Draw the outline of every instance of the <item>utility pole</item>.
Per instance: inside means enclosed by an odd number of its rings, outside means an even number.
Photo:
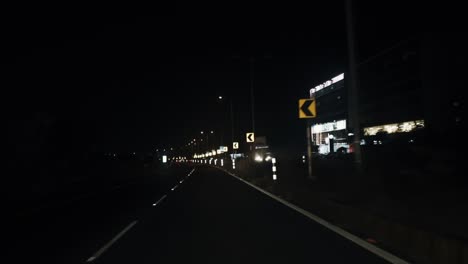
[[[352,0],[346,0],[346,15],[347,37],[348,46],[349,68],[349,74],[348,103],[348,116],[352,131],[354,135],[352,144],[354,152],[355,160],[355,164],[359,174],[362,170],[362,155],[360,141],[361,136],[360,133],[359,104],[359,94],[358,77],[356,60],[357,62],[356,53],[356,44],[355,39],[353,9]]]

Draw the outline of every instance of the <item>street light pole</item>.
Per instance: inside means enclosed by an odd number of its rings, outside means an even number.
[[[234,140],[234,122],[233,107],[232,98],[230,98],[230,111],[231,127],[231,144],[233,144]]]
[[[207,149],[209,148],[208,141],[208,136],[206,136],[206,140],[204,144],[206,150]],[[202,135],[200,141],[203,142],[203,139],[204,131],[201,131],[200,134]]]
[[[255,103],[254,84],[254,80],[255,66],[254,68],[255,60],[255,56],[251,55],[247,58],[249,59],[250,73],[250,94],[251,110],[252,126],[252,130],[251,132],[255,133]],[[270,56],[264,56],[262,57],[266,59],[266,58],[270,59],[272,57]],[[236,56],[232,58],[241,58],[238,56]]]
[[[229,107],[231,127],[231,145],[234,141],[234,116],[233,105],[233,101],[232,96],[230,96],[228,97],[229,103]],[[223,96],[219,96],[218,98],[221,102],[222,101],[224,97]]]
[[[252,132],[255,133],[255,112],[254,93],[254,65],[255,59],[252,57],[251,56],[249,61],[250,63],[250,88],[251,106],[252,125]]]
[[[215,141],[216,142],[214,135],[214,131],[210,131],[210,134],[213,135],[212,142],[212,144],[210,146],[211,149],[213,149],[217,146],[216,145]],[[209,136],[208,134],[207,137]]]

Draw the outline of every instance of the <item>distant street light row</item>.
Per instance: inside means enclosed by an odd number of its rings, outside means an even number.
[[[255,109],[254,82],[255,62],[261,59],[272,59],[271,55],[265,55],[260,57],[250,56],[244,57],[246,56],[233,56],[232,59],[241,59],[241,60],[245,59],[249,62],[250,76],[250,95],[252,127],[251,129],[252,133],[255,133]],[[234,144],[235,140],[234,122],[233,99],[231,95],[226,99],[223,95],[218,95],[218,100],[221,102],[229,101],[229,115],[231,123],[231,144]],[[201,148],[200,144],[197,145],[194,138],[191,142],[186,145],[187,147],[196,145]],[[220,144],[223,144],[224,132],[222,131],[217,132],[221,137]],[[209,143],[209,139],[207,134],[206,143],[206,147],[210,148]],[[200,134],[204,136],[204,131],[201,131]],[[214,134],[214,131],[210,131],[210,134]],[[200,138],[200,142],[204,141]]]

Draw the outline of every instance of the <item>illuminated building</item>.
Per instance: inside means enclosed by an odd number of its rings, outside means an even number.
[[[344,81],[345,75],[342,73],[321,84],[316,86],[310,90],[310,97],[316,99],[317,117],[312,120],[311,132],[313,145],[315,146],[315,151],[324,154],[343,148],[347,150],[349,147],[347,143],[347,137],[348,133],[347,128],[347,92],[345,88]],[[333,148],[331,148],[330,139],[333,144]]]

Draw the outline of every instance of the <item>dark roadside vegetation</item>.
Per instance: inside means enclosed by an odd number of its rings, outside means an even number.
[[[10,186],[5,190],[11,202],[9,205],[14,213],[19,215],[48,206],[57,206],[57,202],[66,203],[76,199],[85,198],[101,191],[109,191],[127,184],[135,183],[142,180],[146,173],[145,168],[151,165],[145,157],[116,153],[90,153],[86,154],[54,157],[42,155],[32,155],[17,157],[16,161],[9,164],[12,176]]]

